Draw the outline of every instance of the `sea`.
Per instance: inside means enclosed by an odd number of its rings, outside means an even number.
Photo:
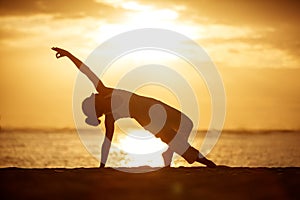
[[[81,131],[70,129],[1,129],[0,134],[0,167],[43,168],[61,168],[98,167],[101,153],[101,147],[104,137],[102,132],[92,131]],[[227,130],[222,132],[213,146],[212,144],[210,151],[205,153],[205,156],[212,160],[218,165],[223,165],[233,167],[300,167],[300,131],[280,130],[257,130],[253,131],[241,130]],[[133,135],[121,133],[115,133],[111,148],[109,154],[106,166],[111,167],[127,167],[146,166],[159,167],[163,166],[163,160],[161,154],[168,147],[158,139],[151,136],[145,136],[145,132],[143,137],[137,137],[139,134],[139,130],[135,130]],[[205,131],[196,131],[190,144],[197,149],[200,149],[208,133]],[[174,154],[172,164],[173,167],[186,167],[203,166],[197,162],[190,166],[180,155]]]

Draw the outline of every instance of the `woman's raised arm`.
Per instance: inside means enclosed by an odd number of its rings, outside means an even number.
[[[55,47],[50,48],[55,51],[56,51],[56,58],[60,58],[65,56],[69,58],[76,66],[77,68],[89,78],[94,85],[96,89],[99,93],[103,92],[106,88],[104,84],[102,82],[97,76],[94,72],[92,72],[88,66],[87,66],[81,61],[73,55],[67,51],[63,49],[56,47]]]

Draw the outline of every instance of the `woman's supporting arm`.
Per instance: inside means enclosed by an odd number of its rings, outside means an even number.
[[[75,64],[77,68],[89,78],[99,93],[104,92],[102,91],[107,88],[105,86],[102,82],[97,76],[97,75],[92,72],[88,66],[87,66],[81,61],[73,55],[67,51],[63,49],[55,47],[53,47],[52,50],[56,51],[56,57],[59,58],[66,56],[67,57]]]
[[[103,144],[102,143],[101,158],[100,168],[105,167],[105,166],[108,156],[111,145],[112,137],[113,139],[114,129],[114,121],[115,121],[112,115],[110,114],[105,116],[105,126],[106,132]]]

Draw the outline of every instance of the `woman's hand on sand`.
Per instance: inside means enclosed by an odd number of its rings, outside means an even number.
[[[63,49],[56,47],[52,47],[51,49],[57,52],[56,55],[56,57],[57,59],[62,57],[67,56],[70,54],[69,52]]]
[[[100,168],[104,168],[105,166],[105,164],[101,163],[99,167]]]

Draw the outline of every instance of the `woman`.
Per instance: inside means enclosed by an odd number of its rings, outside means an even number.
[[[193,124],[191,120],[186,115],[162,102],[152,98],[142,96],[123,90],[115,89],[106,87],[102,82],[84,63],[67,51],[53,46],[52,50],[56,51],[56,57],[59,58],[66,56],[75,64],[77,68],[89,78],[98,92],[98,94],[93,94],[84,100],[82,104],[83,113],[87,116],[86,123],[93,126],[98,126],[100,123],[99,117],[105,114],[105,122],[106,136],[102,146],[100,167],[104,167],[106,163],[114,131],[114,125],[115,121],[121,118],[133,118],[144,128],[149,131],[168,145],[168,150],[162,154],[166,166],[170,166],[173,154],[175,152],[182,156],[189,163],[199,162],[209,167],[216,167],[216,165],[211,161],[207,159],[197,150],[188,144],[188,138],[192,130]]]

